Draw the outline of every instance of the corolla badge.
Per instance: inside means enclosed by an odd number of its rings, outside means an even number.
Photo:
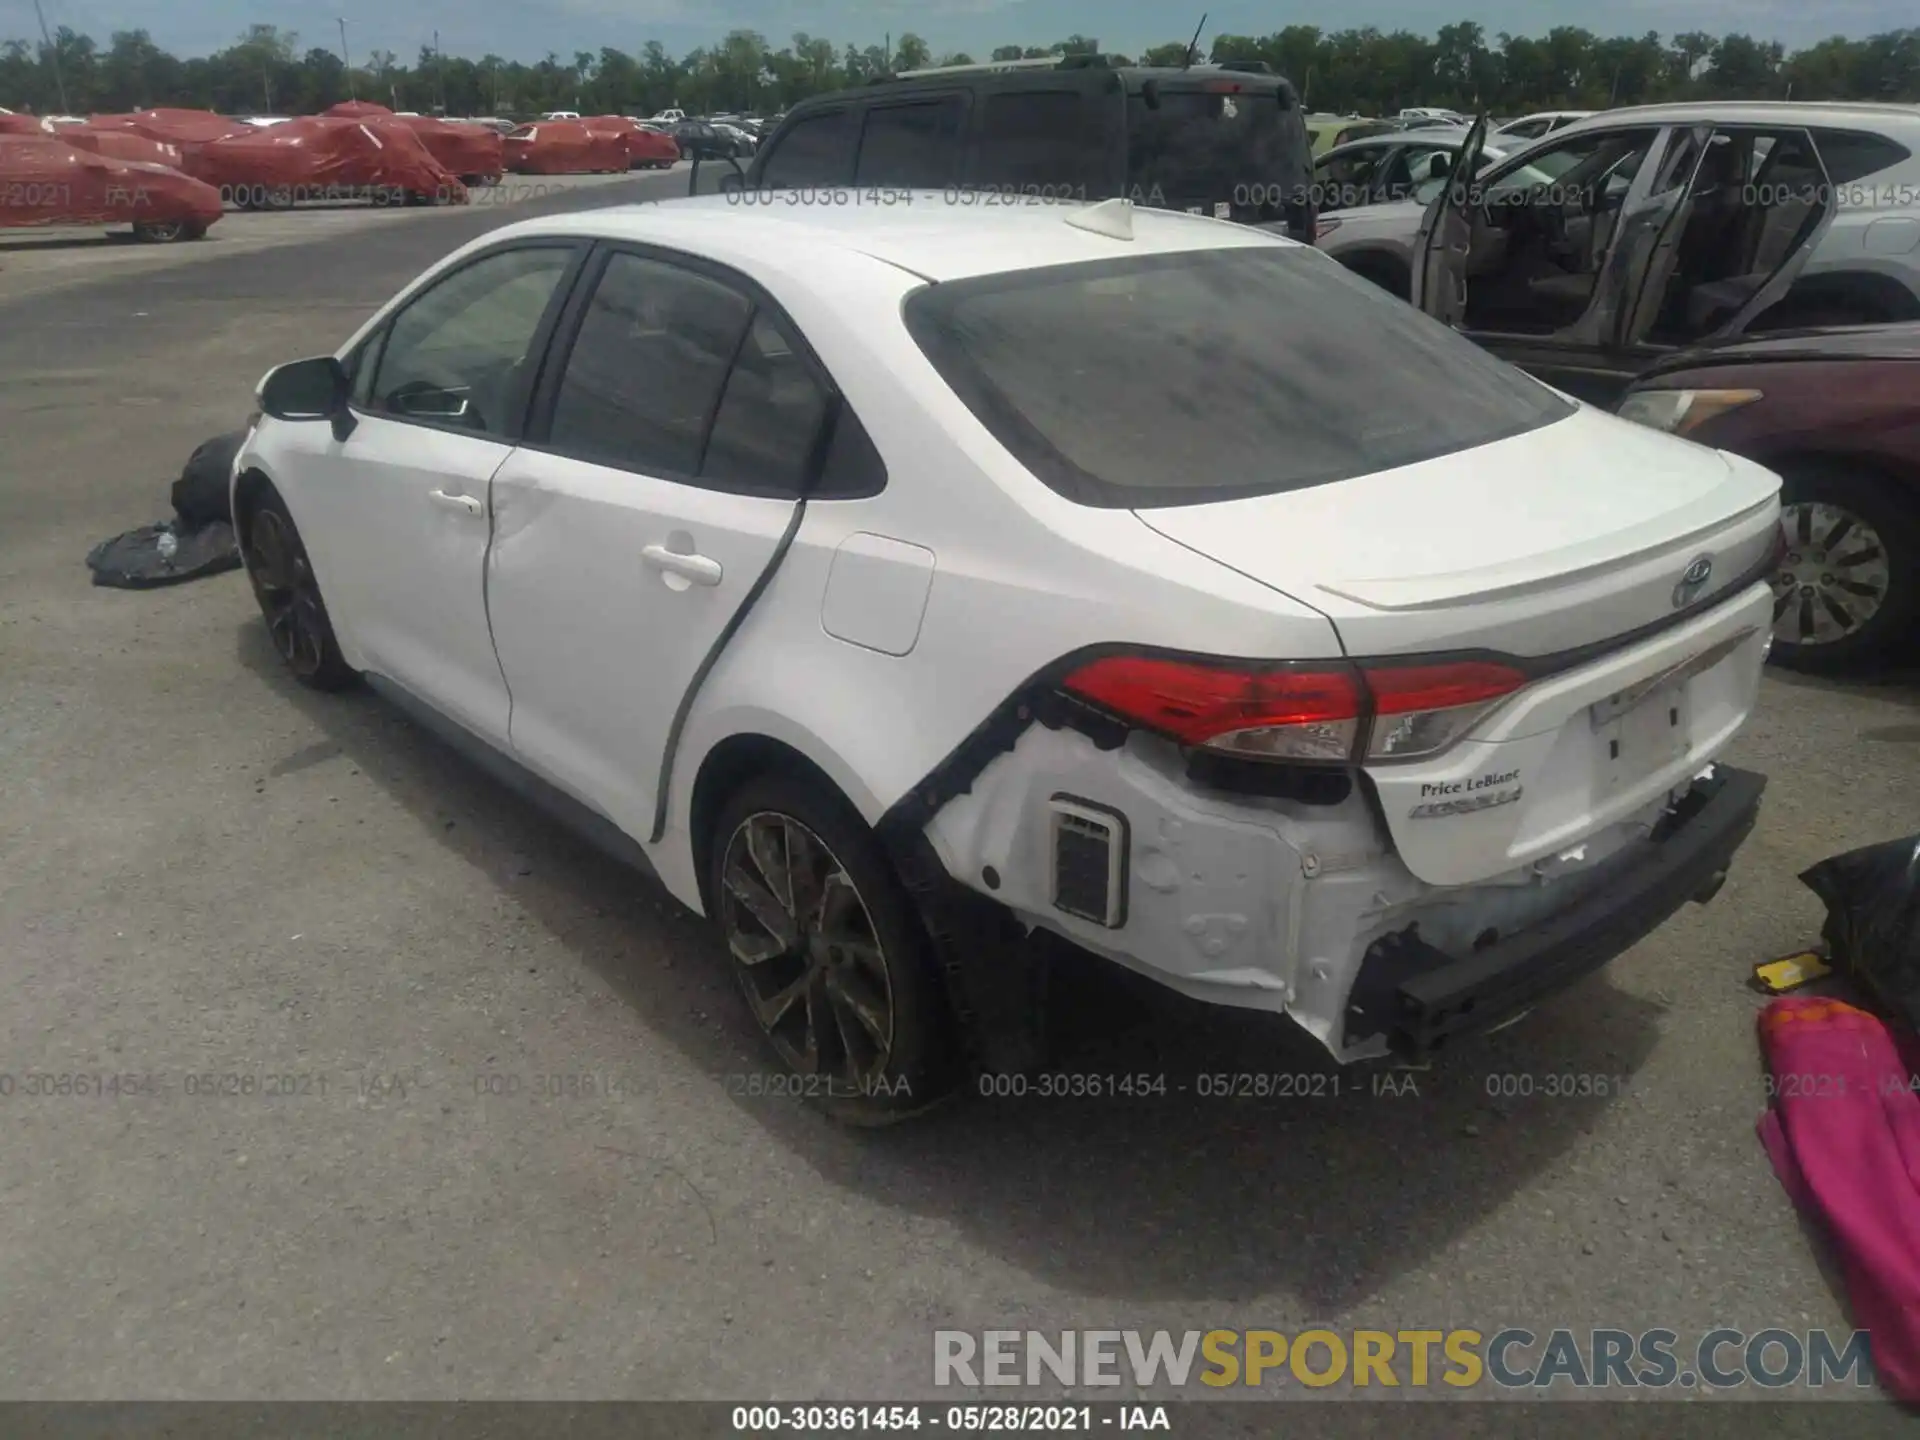
[[[1687,566],[1672,592],[1672,605],[1674,609],[1682,609],[1697,599],[1711,579],[1713,568],[1711,556],[1703,554],[1694,558]]]

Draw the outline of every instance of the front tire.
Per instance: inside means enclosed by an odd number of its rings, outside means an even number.
[[[241,512],[248,539],[242,550],[247,572],[276,651],[296,682],[318,691],[338,691],[352,686],[359,677],[342,657],[313,569],[292,517],[278,493],[269,487]]]
[[[846,801],[820,781],[771,773],[747,781],[719,810],[707,859],[710,912],[722,928],[750,1012],[797,1082],[796,1088],[836,1118],[855,1125],[886,1124],[925,1107],[952,1087],[954,1050],[951,1020],[929,941],[901,882],[870,829]]]
[[[1857,672],[1884,660],[1898,644],[1910,638],[1920,607],[1920,515],[1893,482],[1871,473],[1823,462],[1788,469],[1782,493],[1782,528],[1790,549],[1773,580],[1775,598],[1773,659],[1782,666],[1807,673],[1839,675]]]

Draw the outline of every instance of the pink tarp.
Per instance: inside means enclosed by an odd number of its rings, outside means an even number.
[[[1871,1014],[1841,1002],[1816,996],[1787,996],[1772,1001],[1758,1018],[1760,1037],[1772,1078],[1773,1101],[1760,1120],[1760,1136],[1781,1184],[1803,1212],[1823,1223],[1842,1259],[1855,1324],[1868,1332],[1875,1373],[1886,1391],[1906,1403],[1920,1401],[1920,1096],[1913,1089],[1920,1059]]]

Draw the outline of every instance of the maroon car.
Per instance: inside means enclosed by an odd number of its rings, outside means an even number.
[[[1776,594],[1773,659],[1797,669],[1827,673],[1850,671],[1879,660],[1910,639],[1920,608],[1920,323],[1771,334],[1677,354],[1636,379],[1619,405],[1620,415],[1762,463],[1781,474],[1786,557],[1774,578]]]

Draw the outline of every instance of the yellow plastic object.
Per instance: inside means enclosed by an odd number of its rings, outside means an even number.
[[[1832,973],[1831,967],[1817,952],[1805,951],[1756,965],[1753,974],[1754,987],[1766,994],[1782,994],[1791,992]]]

